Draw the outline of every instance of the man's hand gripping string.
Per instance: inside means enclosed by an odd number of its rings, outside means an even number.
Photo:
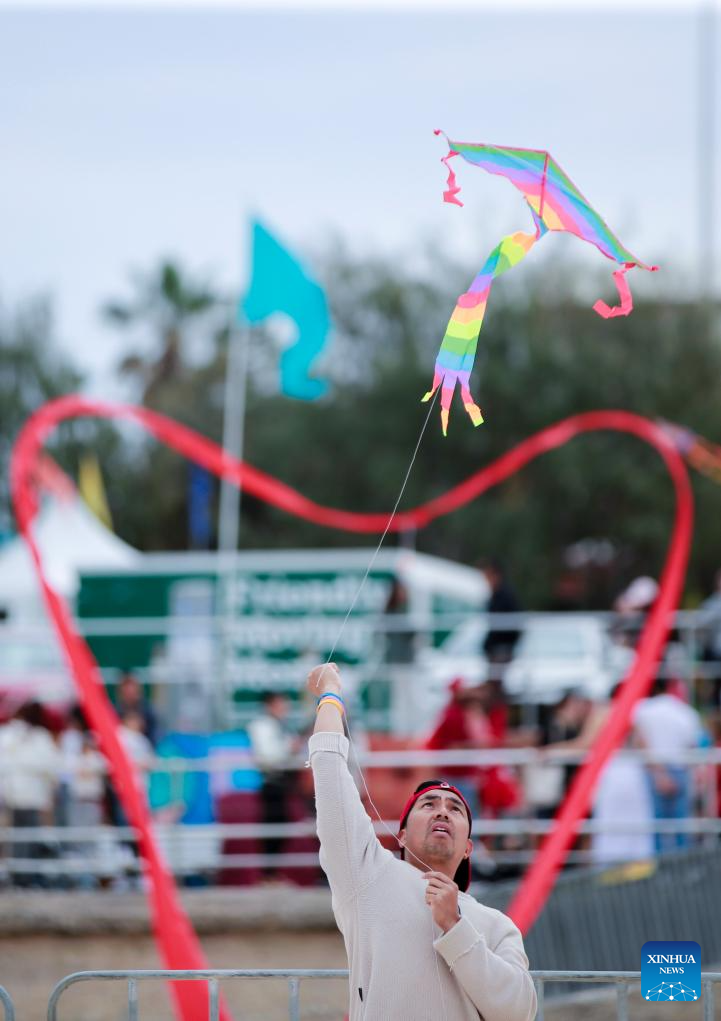
[[[344,733],[344,716],[345,708],[341,693],[342,688],[340,675],[336,663],[329,663],[315,667],[308,675],[307,682],[307,688],[318,700],[314,733]]]
[[[444,932],[448,932],[458,921],[460,916],[458,902],[459,887],[452,879],[440,872],[429,871],[424,874],[427,885],[425,897],[426,903],[430,906],[433,920]]]

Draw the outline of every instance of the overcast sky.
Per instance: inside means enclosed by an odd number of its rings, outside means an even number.
[[[603,11],[518,9],[502,12],[367,11],[129,10],[0,9],[0,297],[7,304],[41,291],[55,296],[60,338],[90,375],[94,393],[107,393],[123,340],[101,323],[97,310],[103,299],[125,292],[128,269],[149,267],[164,253],[180,257],[187,266],[239,289],[247,277],[245,221],[254,212],[303,253],[319,249],[328,234],[341,234],[363,251],[382,250],[406,258],[425,237],[482,262],[502,231],[530,226],[522,200],[509,185],[465,166],[459,168],[465,209],[442,204],[444,144],[431,133],[437,126],[462,139],[549,149],[633,253],[674,270],[647,280],[632,279],[633,290],[672,288],[679,277],[692,284],[698,271],[698,11],[694,8],[626,11],[611,4]],[[580,272],[604,259],[573,238],[545,239],[540,259],[572,251]]]

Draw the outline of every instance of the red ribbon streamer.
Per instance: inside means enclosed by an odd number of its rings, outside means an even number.
[[[179,899],[172,875],[168,869],[156,840],[147,799],[138,781],[136,771],[120,741],[117,715],[107,695],[98,666],[88,645],[75,628],[68,606],[47,580],[32,529],[38,504],[35,490],[36,468],[42,457],[42,443],[57,422],[63,418],[74,417],[77,406],[73,398],[45,406],[29,419],[14,446],[11,464],[11,488],[18,527],[29,549],[48,609],[74,678],[83,710],[108,762],[115,787],[130,822],[136,831],[150,884],[149,901],[156,940],[167,969],[205,969],[207,965],[195,931]],[[205,983],[179,982],[169,984],[180,1016],[185,1021],[197,1021],[208,1016],[209,1006],[208,992]],[[231,1021],[227,1009],[221,1004],[221,1021]]]
[[[139,836],[151,883],[149,896],[156,939],[168,968],[205,968],[203,954],[156,841],[147,802],[135,779],[133,768],[117,735],[117,717],[107,696],[98,667],[87,644],[75,628],[66,602],[48,583],[31,527],[38,507],[34,481],[44,442],[61,421],[79,417],[132,419],[165,444],[216,475],[242,485],[245,491],[280,509],[324,527],[367,534],[423,528],[432,521],[459,508],[513,475],[538,456],[560,447],[582,433],[606,430],[630,433],[658,450],[674,483],[676,511],[657,602],[643,630],[632,666],[606,725],[574,783],[556,819],[556,825],[526,875],[508,912],[526,933],[543,906],[590,800],[601,769],[625,736],[634,703],[649,689],[682,589],[692,534],[693,504],[685,463],[661,427],[649,420],[625,411],[597,411],[570,417],[540,431],[442,495],[390,519],[388,513],[358,513],[325,507],[243,461],[236,461],[218,445],[173,420],[145,408],[101,402],[73,395],[46,403],[28,419],[14,447],[11,464],[11,485],[18,528],[28,544],[50,613],[73,674],[84,710],[107,758],[124,807]],[[173,990],[183,1021],[194,1021],[207,1014],[207,991],[193,983],[175,983]]]
[[[680,455],[662,440],[662,431],[652,423],[641,419],[645,428],[635,433],[659,450],[672,479],[676,498],[674,525],[661,578],[659,595],[642,631],[633,661],[605,725],[576,775],[569,791],[555,818],[555,824],[517,890],[508,911],[523,933],[527,932],[538,917],[550,893],[558,871],[562,866],[580,823],[588,810],[596,783],[609,758],[620,746],[628,730],[634,705],[650,688],[666,643],[674,612],[679,604],[685,577],[693,526],[693,497],[686,467]]]

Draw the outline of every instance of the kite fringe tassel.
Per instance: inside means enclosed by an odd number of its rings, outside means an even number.
[[[627,316],[633,311],[633,300],[629,285],[626,279],[626,274],[629,267],[626,266],[612,274],[622,304],[611,307],[604,301],[600,299],[593,305],[593,310],[600,316],[605,319],[613,318],[621,316]]]
[[[476,404],[469,387],[468,383],[458,378],[458,374],[450,372],[441,368],[436,368],[431,389],[421,398],[422,402],[426,402],[432,399],[438,388],[442,384],[441,397],[441,420],[443,435],[447,436],[451,402],[456,384],[460,385],[463,405],[472,422],[475,427],[483,424],[484,420],[481,408]]]
[[[612,274],[622,303],[617,306],[611,307],[603,300],[596,301],[592,309],[605,319],[629,315],[633,309],[633,300],[629,285],[625,277],[629,269],[633,268],[633,264],[626,264],[621,269],[617,270]],[[648,266],[648,271],[653,272],[658,271],[659,266]]]
[[[449,151],[446,156],[441,158],[441,162],[445,165],[448,172],[447,189],[443,194],[444,201],[448,203],[463,207],[463,202],[457,197],[460,192],[460,187],[457,183],[457,179],[454,171],[450,164],[450,160],[458,155],[457,151],[453,150],[449,142]],[[437,135],[444,134],[440,129],[435,129],[433,134]],[[448,143],[448,138],[445,136]]]

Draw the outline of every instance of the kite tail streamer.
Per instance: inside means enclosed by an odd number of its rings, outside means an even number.
[[[446,156],[441,159],[448,171],[447,188],[443,194],[444,201],[450,204],[454,204],[463,208],[463,202],[457,197],[460,192],[460,187],[457,183],[457,179],[454,171],[449,161],[458,154],[451,150]]]
[[[454,170],[450,165],[450,160],[459,154],[457,151],[453,150],[449,142],[449,152],[441,160],[448,170],[447,189],[443,194],[443,201],[463,207],[463,202],[456,197],[460,191]],[[439,129],[435,129],[433,134],[438,135],[443,134],[448,143],[447,136]]]
[[[621,300],[621,304],[611,307],[604,300],[599,300],[594,304],[593,309],[596,313],[606,319],[629,315],[633,309],[633,300],[629,285],[625,274],[636,264],[628,263],[612,274]],[[658,271],[658,266],[647,266],[648,271],[653,272]]]
[[[661,421],[660,426],[678,451],[694,469],[710,478],[717,483],[721,484],[721,447],[706,440],[688,428]]]
[[[698,441],[687,456],[688,463],[698,471],[717,482],[721,484],[721,448],[704,442]]]
[[[627,316],[633,311],[633,300],[629,285],[626,279],[626,274],[629,266],[625,266],[621,269],[613,272],[613,276],[621,301],[620,305],[611,307],[604,300],[599,300],[594,304],[593,309],[596,313],[605,319],[614,318],[620,316]]]
[[[468,291],[460,296],[450,319],[436,360],[432,387],[421,400],[429,401],[441,384],[441,418],[443,434],[447,434],[451,403],[456,385],[459,385],[464,407],[475,427],[483,423],[483,416],[470,391],[470,376],[473,366],[489,293],[494,279],[519,263],[545,231],[541,222],[536,220],[537,229],[534,234],[519,232],[506,236],[494,249]]]

